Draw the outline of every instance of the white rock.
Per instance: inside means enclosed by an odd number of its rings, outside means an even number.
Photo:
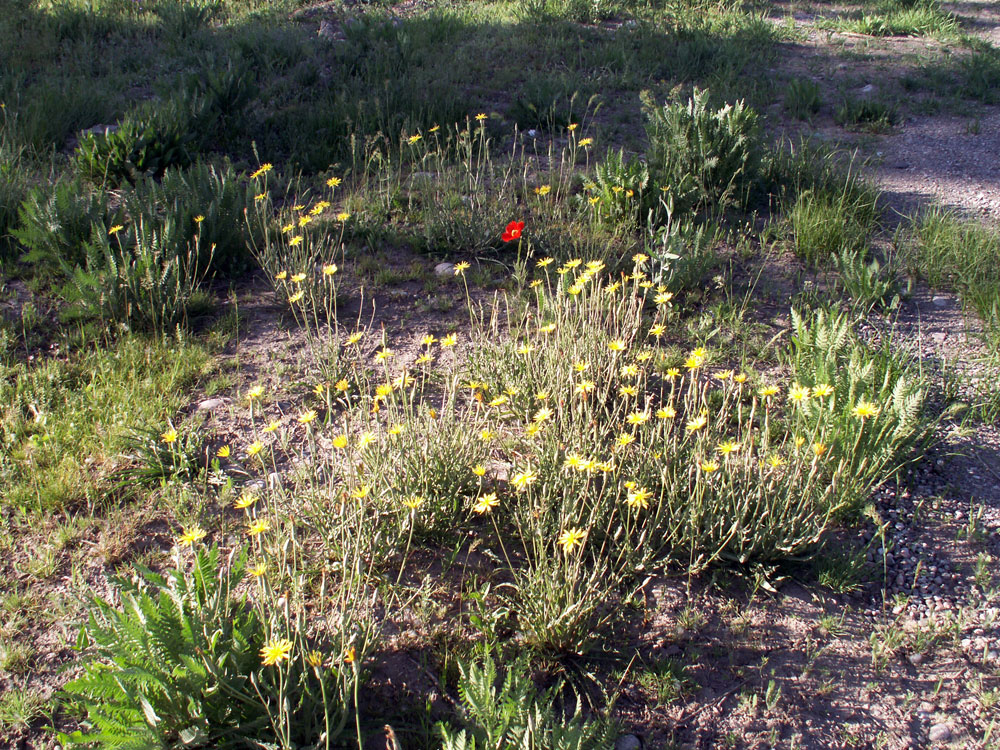
[[[942,723],[931,726],[929,733],[929,738],[931,742],[943,742],[949,740],[952,734],[952,731],[949,725]]]
[[[455,265],[448,262],[443,262],[436,265],[433,272],[439,277],[447,277],[455,275]]]
[[[203,401],[198,404],[197,409],[200,411],[213,411],[219,408],[225,404],[224,398],[211,398]]]

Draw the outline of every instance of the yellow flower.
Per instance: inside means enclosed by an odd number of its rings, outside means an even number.
[[[480,432],[479,437],[482,442],[487,442],[495,438],[495,433],[488,429],[483,428]]]
[[[180,546],[192,546],[197,542],[202,540],[208,534],[200,526],[196,525],[184,529],[183,533],[177,538],[177,544]]]
[[[551,185],[542,185],[544,186],[536,187],[534,190],[535,193],[540,196],[544,196],[551,192]]]
[[[818,384],[812,388],[812,394],[816,397],[826,397],[831,395],[835,392],[833,386],[828,384]]]
[[[194,217],[193,221],[197,224],[199,224],[203,222],[205,218],[204,215],[198,215]]]
[[[448,335],[441,339],[440,346],[443,347],[451,347],[457,345],[457,334],[453,333]]]
[[[654,302],[659,305],[665,305],[669,303],[672,299],[674,295],[669,292],[663,292],[657,294],[654,298]]]
[[[698,356],[693,354],[688,356],[684,363],[685,367],[690,370],[694,370],[700,367],[704,362],[704,357]]]
[[[262,562],[258,562],[258,563],[252,566],[247,569],[248,571],[253,577],[258,578],[263,575],[264,575],[267,569],[266,563]]]
[[[413,495],[401,502],[413,512],[425,503],[425,498],[417,495]]]
[[[573,364],[573,369],[577,372],[581,373],[585,371],[589,368],[589,363],[578,361]]]
[[[530,438],[536,436],[542,429],[542,423],[536,422],[531,422],[526,426],[525,431],[526,436]]]
[[[535,347],[529,344],[522,344],[517,350],[517,354],[521,356],[525,356],[529,355],[534,351]]]
[[[815,456],[818,457],[822,456],[827,450],[827,445],[821,442],[817,442],[813,444],[812,449]]]
[[[580,283],[575,283],[567,288],[567,293],[573,296],[576,296],[582,293],[584,287]]]
[[[741,384],[747,381],[747,376],[745,373],[741,373],[734,376],[733,381]]]
[[[310,666],[318,668],[322,666],[324,659],[323,653],[317,650],[314,650],[305,655],[305,660]]]
[[[267,433],[271,433],[276,431],[280,428],[280,423],[276,420],[272,420],[264,429],[263,427],[263,432]]]
[[[163,443],[170,444],[176,442],[178,435],[176,429],[170,428],[161,434],[161,439]]]
[[[334,386],[335,390],[342,393],[347,391],[349,388],[349,382],[345,379],[340,379]]]
[[[294,304],[302,300],[304,296],[304,291],[301,290],[288,297],[288,301],[290,304]]]
[[[547,266],[554,262],[554,259],[551,257],[545,257],[536,262],[536,266],[540,268]]]
[[[679,377],[681,373],[680,372],[679,368],[673,367],[667,369],[665,374],[668,378],[673,379]]]
[[[297,421],[302,424],[308,424],[315,420],[317,415],[315,410],[309,409],[303,413],[299,416]]]
[[[634,434],[628,433],[623,432],[618,435],[615,442],[618,447],[625,447],[633,443],[636,439]]]
[[[581,147],[587,147],[593,145],[593,139],[588,137],[589,138],[584,138],[579,141],[578,144]]]
[[[648,508],[648,502],[652,495],[650,491],[644,488],[639,488],[628,491],[626,502],[630,507],[644,509]]]
[[[808,399],[810,395],[810,389],[795,382],[789,390],[788,396],[792,401],[800,403]]]
[[[279,272],[275,275],[276,280],[282,281],[286,279],[288,275],[287,271],[283,270]]]
[[[255,171],[250,175],[251,179],[255,179],[265,174],[273,169],[273,165],[269,163],[264,163]]]
[[[293,646],[293,642],[286,638],[273,639],[260,649],[260,654],[263,666],[272,666],[288,659]]]
[[[326,182],[326,186],[333,188],[338,187],[341,183],[341,178],[337,177],[330,177]]]
[[[520,491],[525,489],[537,480],[537,474],[529,468],[526,471],[520,472],[512,477],[511,483],[516,489]]]
[[[772,454],[767,458],[768,463],[771,468],[778,468],[784,465],[785,461],[780,455],[776,454]]]
[[[727,370],[725,371],[717,372],[712,376],[716,379],[720,381],[725,381],[730,379],[733,375],[733,370]]]
[[[535,394],[535,398],[540,401],[546,401],[550,395],[548,391],[540,391]]]
[[[686,424],[686,429],[690,432],[695,432],[707,426],[708,418],[707,414],[703,413],[690,420]]]
[[[758,389],[758,394],[763,397],[767,398],[776,395],[779,391],[778,386],[774,385],[767,385]]]
[[[666,326],[661,324],[657,324],[650,327],[649,331],[649,335],[653,336],[658,338],[664,335],[666,330]]]
[[[638,394],[638,387],[631,385],[627,385],[619,388],[619,395],[622,397],[636,397]]]
[[[433,358],[430,354],[425,352],[416,358],[415,363],[418,364],[425,364],[431,362]]]
[[[415,380],[405,369],[394,381],[392,385],[396,388],[405,388],[414,384]]]
[[[256,503],[259,497],[255,493],[247,491],[244,491],[234,502],[234,507],[237,509],[245,509],[250,507]]]
[[[475,513],[479,514],[488,513],[499,504],[499,502],[496,493],[489,493],[479,497],[472,509]]]
[[[566,469],[580,470],[583,465],[583,460],[575,453],[573,454],[567,454],[566,458],[564,459],[563,468]]]
[[[673,419],[676,415],[676,410],[672,406],[669,406],[658,409],[656,412],[656,417],[659,419]]]
[[[295,283],[300,283],[306,279],[306,273],[296,273],[291,277],[291,281]]]
[[[574,131],[578,127],[578,123],[572,123],[567,126],[567,130],[570,132]]]
[[[376,353],[374,357],[375,361],[383,361],[392,357],[395,356],[393,351],[387,348],[384,348]]]
[[[349,665],[354,663],[356,660],[356,649],[352,646],[346,650],[343,659],[344,663]]]
[[[719,469],[719,465],[713,461],[705,461],[700,463],[700,467],[703,472],[707,474],[713,473]]]
[[[422,137],[419,133],[408,138],[408,144],[413,145],[420,141]]]
[[[247,534],[251,537],[255,537],[263,533],[269,529],[269,522],[263,518],[256,518],[247,526]]]
[[[476,120],[480,122],[484,121],[487,117],[488,116],[484,113],[480,113],[475,116]]]
[[[543,422],[550,419],[554,413],[552,409],[548,407],[542,407],[536,411],[533,417],[533,421],[538,422]]]
[[[338,271],[338,266],[334,263],[323,265],[322,271],[324,276],[331,276]]]
[[[579,383],[575,388],[575,391],[578,395],[585,396],[596,388],[596,385],[593,381],[585,380]]]
[[[290,223],[285,225],[281,229],[282,233],[289,233],[295,229],[295,223]]]
[[[733,441],[726,441],[718,445],[717,450],[721,455],[725,456],[735,452],[738,452],[740,448],[740,444]]]
[[[611,351],[616,352],[624,351],[626,347],[625,341],[621,339],[617,339],[609,342],[608,347]]]
[[[622,377],[633,378],[638,376],[639,370],[638,366],[634,364],[622,366],[620,373]]]
[[[480,464],[476,464],[478,465],[473,466],[471,470],[474,475],[478,477],[483,477],[486,472],[486,467]]]
[[[487,406],[494,407],[500,406],[508,402],[508,396],[501,395],[491,400]]]
[[[226,458],[230,456],[231,450],[228,444],[222,446],[218,449],[216,453],[217,457],[222,458]]]
[[[631,425],[639,425],[643,424],[649,420],[650,416],[648,412],[634,412],[627,415],[626,420]]]
[[[352,345],[356,344],[361,341],[364,335],[362,332],[356,332],[351,334],[346,341],[346,345]]]
[[[351,492],[351,497],[357,500],[362,500],[366,498],[370,493],[370,487],[367,485],[362,485]]]
[[[108,235],[111,236],[116,234],[124,229],[124,226],[119,224],[120,225],[115,225],[111,227],[108,231]]]
[[[397,424],[392,426],[388,429],[388,433],[390,436],[394,436],[402,434],[405,430],[405,426],[401,424]]]
[[[247,451],[248,456],[252,457],[256,456],[262,452],[264,445],[260,441],[256,441],[248,446]]]
[[[266,193],[259,193],[254,196],[254,200],[257,202],[263,201],[264,200],[268,197]]]
[[[350,217],[350,213],[346,212],[337,213],[336,220],[342,223],[347,221]]]
[[[430,128],[428,132],[434,133],[440,130],[440,126],[436,124]]]
[[[299,217],[298,222],[298,227],[304,227],[313,221],[313,217],[308,215],[304,215]]]
[[[551,333],[555,331],[557,327],[557,323],[550,323],[545,325],[544,325],[539,328],[539,332],[545,334]]]
[[[864,419],[878,416],[880,412],[880,407],[873,403],[866,400],[862,400],[853,408],[852,413],[859,418]]]
[[[348,444],[348,437],[345,435],[337,435],[332,440],[332,444],[335,449],[342,450],[346,448]]]
[[[564,553],[568,554],[573,551],[576,547],[582,546],[586,534],[582,529],[576,528],[572,528],[562,533],[557,540],[557,544],[563,549]]]
[[[466,270],[471,267],[469,262],[462,261],[455,265],[454,272],[455,275],[463,275]]]

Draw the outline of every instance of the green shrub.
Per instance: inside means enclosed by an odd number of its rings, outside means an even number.
[[[676,220],[668,206],[666,222],[661,227],[647,226],[645,251],[651,258],[651,279],[658,285],[664,285],[672,292],[696,289],[720,261],[716,249],[717,231],[705,224],[698,224],[688,219]]]
[[[587,183],[584,187],[588,202],[595,206],[598,217],[612,223],[625,223],[630,226],[636,224],[641,218],[641,210],[646,198],[646,193],[650,186],[649,168],[643,161],[634,157],[626,158],[623,150],[608,152],[604,159],[595,165],[593,182]]]
[[[656,104],[648,92],[642,93],[642,106],[649,145],[648,160],[651,179],[654,185],[673,199],[675,208],[678,212],[744,202],[753,181],[759,176],[761,149],[757,115],[741,101],[714,109],[709,106],[709,91],[695,89],[693,96],[685,103]]]
[[[228,163],[218,168],[199,161],[185,169],[175,168],[167,169],[159,182],[149,178],[139,179],[133,189],[125,191],[123,201],[125,212],[131,221],[155,225],[170,222],[176,231],[175,241],[180,248],[197,240],[201,251],[199,263],[207,274],[234,277],[247,270],[252,262],[250,244],[263,231],[258,212],[254,210],[254,186],[243,181]]]
[[[13,234],[27,251],[24,259],[50,272],[60,271],[67,266],[71,268],[84,262],[87,245],[94,231],[105,231],[113,225],[114,221],[106,193],[75,180],[57,182],[52,188],[35,187],[19,207],[17,228]]]
[[[836,111],[834,117],[836,123],[848,129],[853,129],[876,133],[888,132],[899,122],[900,116],[895,106],[884,102],[871,99],[858,99],[851,97],[847,97]]]
[[[820,310],[806,318],[793,309],[791,346],[784,354],[790,367],[794,383],[807,390],[803,399],[796,401],[796,408],[803,417],[820,425],[830,436],[831,450],[846,463],[843,490],[846,509],[857,509],[873,489],[890,478],[930,436],[933,420],[924,410],[927,386],[923,376],[886,342],[879,349],[872,351],[860,341],[853,330],[847,313],[831,313]],[[832,393],[817,396],[816,389],[830,385]]]
[[[180,238],[186,231],[168,217],[160,224],[142,220],[112,235],[96,227],[87,246],[84,263],[73,268],[65,267],[70,279],[67,290],[70,299],[86,313],[128,329],[165,333],[186,321],[188,312],[208,268],[199,261],[203,254],[198,238],[186,245]]]
[[[574,701],[572,713],[567,716],[559,697],[560,686],[541,691],[535,686],[522,662],[511,663],[501,683],[493,656],[487,656],[481,664],[459,662],[459,689],[464,727],[458,731],[441,724],[437,725],[443,739],[442,750],[519,750],[526,747],[535,750],[605,750],[613,745],[617,733],[613,724],[605,720],[589,721],[583,717],[579,698]]]
[[[63,699],[84,714],[83,729],[58,736],[63,747],[141,748],[162,747],[275,748],[330,747],[344,728],[350,708],[350,689],[357,672],[337,659],[332,666],[310,661],[311,647],[300,630],[289,634],[290,657],[274,666],[264,665],[260,649],[282,630],[281,612],[265,612],[248,600],[246,593],[237,593],[246,574],[247,554],[236,550],[224,562],[217,547],[196,550],[189,572],[180,562],[162,576],[140,566],[135,577],[119,577],[114,580],[121,604],[97,597],[91,598],[88,618],[80,633],[79,645],[85,652],[82,675],[65,685]]]
[[[894,308],[899,302],[898,286],[894,265],[890,263],[883,264],[876,258],[866,260],[863,254],[844,249],[836,259],[836,264],[840,284],[852,301],[855,311],[861,314],[866,315],[876,308]]]
[[[84,175],[99,184],[119,185],[126,182],[134,182],[145,176],[160,177],[168,167],[185,166],[191,162],[196,135],[191,128],[191,113],[183,103],[173,102],[154,107],[145,107],[126,116],[117,129],[100,134],[89,133],[82,137],[75,154],[76,167]]]

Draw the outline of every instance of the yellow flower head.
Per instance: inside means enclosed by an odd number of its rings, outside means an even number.
[[[777,394],[779,390],[778,386],[774,385],[769,385],[761,387],[758,391],[758,394],[763,397],[766,398],[772,397]]]
[[[474,505],[472,509],[474,513],[481,514],[488,513],[499,504],[499,501],[496,493],[489,493],[479,497]]]
[[[543,185],[535,188],[534,192],[540,196],[544,196],[551,192],[551,185]]]
[[[873,403],[863,399],[853,408],[852,412],[855,416],[862,419],[871,418],[878,416],[880,412],[880,407]]]
[[[426,500],[423,496],[413,495],[402,501],[403,505],[410,509],[412,511],[414,511],[423,505]]]
[[[286,270],[283,270],[278,272],[275,276],[276,280],[282,281],[288,278],[288,274]]]
[[[248,491],[244,491],[234,502],[234,507],[237,509],[245,509],[250,507],[256,503],[259,497],[255,493]]]
[[[314,421],[317,415],[316,410],[310,409],[301,414],[298,418],[298,422],[302,424],[309,424]]]
[[[252,457],[256,456],[262,452],[264,445],[260,441],[256,441],[248,446],[247,451],[248,456]]]
[[[812,449],[815,456],[818,457],[822,456],[827,450],[827,445],[821,442],[817,442],[813,444]]]
[[[259,562],[254,565],[248,568],[248,571],[253,577],[258,578],[265,574],[267,567],[265,562]]]
[[[263,646],[260,651],[263,666],[271,666],[276,665],[288,659],[293,646],[293,642],[286,638],[273,639]]]
[[[455,265],[454,272],[455,275],[463,275],[466,270],[470,267],[470,263],[466,261],[462,261]]]
[[[581,139],[578,143],[578,145],[585,148],[591,146],[593,143],[593,139],[589,137]]]
[[[563,550],[564,554],[570,554],[576,547],[581,547],[586,536],[586,532],[579,528],[571,528],[561,534],[556,542]]]
[[[196,215],[193,220],[197,224],[201,224],[204,220],[205,219],[204,215]]]
[[[663,336],[666,330],[666,326],[661,324],[657,324],[650,327],[649,331],[649,335],[653,336],[658,338]]]
[[[331,188],[337,188],[341,183],[341,178],[337,177],[331,177],[326,181],[326,185]]]
[[[364,335],[363,332],[356,332],[351,334],[346,341],[346,345],[354,345],[361,341]]]
[[[633,385],[627,385],[619,388],[619,395],[622,397],[636,397],[638,394],[638,387]]]
[[[656,411],[656,418],[664,420],[669,419],[673,419],[676,415],[676,410],[671,406],[668,406],[661,408]]]
[[[532,469],[526,469],[525,471],[515,474],[511,479],[511,483],[517,490],[522,491],[532,484],[537,480],[537,475]]]
[[[644,509],[648,508],[649,500],[652,496],[651,492],[644,488],[635,488],[628,492],[626,500],[627,505],[634,508]]]
[[[626,421],[631,425],[641,425],[648,421],[650,417],[649,413],[644,411],[645,412],[633,412],[626,416]]]
[[[595,389],[596,385],[593,381],[587,380],[582,380],[575,388],[575,392],[579,395],[584,397]]]
[[[395,356],[393,351],[387,348],[384,348],[376,353],[374,357],[375,361],[383,361]]]
[[[336,435],[332,440],[332,444],[334,448],[338,450],[342,450],[346,449],[349,441],[347,435]]]
[[[267,426],[263,428],[263,432],[268,433],[272,433],[278,430],[280,426],[280,422],[276,420],[272,420]]]
[[[703,472],[707,474],[713,473],[719,469],[718,463],[711,461],[705,461],[700,463],[700,467]]]
[[[263,518],[255,518],[247,525],[247,534],[251,537],[255,537],[267,531],[270,527],[269,522]]]
[[[828,384],[819,384],[813,387],[812,392],[813,396],[823,398],[831,395],[835,392],[833,386]]]
[[[723,456],[740,451],[740,444],[733,441],[726,441],[718,445],[717,450]]]
[[[791,387],[788,394],[790,400],[794,402],[799,403],[806,401],[810,396],[810,389],[795,382]]]
[[[539,328],[539,332],[543,334],[548,334],[553,332],[557,329],[557,324],[553,322],[544,325]]]
[[[317,668],[322,666],[324,659],[323,653],[317,650],[313,650],[306,654],[305,659],[306,663],[313,667]]]
[[[273,165],[269,163],[264,163],[255,171],[251,175],[251,179],[255,179],[267,173],[273,169]]]
[[[408,137],[408,144],[413,145],[420,141],[423,137],[419,134]]]
[[[625,447],[635,442],[636,438],[634,434],[628,433],[623,432],[618,435],[615,442],[618,447]]]
[[[288,297],[288,301],[290,304],[294,304],[302,300],[304,296],[304,291],[300,290]]]
[[[230,446],[227,444],[222,446],[218,449],[216,453],[217,457],[222,458],[226,458],[230,456],[231,452]]]
[[[555,261],[552,257],[545,257],[536,262],[536,266],[540,268],[545,267],[549,265]]]
[[[686,429],[690,432],[695,432],[707,426],[708,418],[707,414],[703,413],[690,420],[686,424]]]
[[[335,274],[338,270],[338,266],[334,263],[330,263],[323,266],[322,271],[324,276],[331,276]]]
[[[347,221],[350,217],[350,213],[346,212],[337,213],[336,220],[342,223]]]
[[[204,538],[208,534],[200,526],[196,525],[184,529],[183,533],[176,539],[179,546],[192,546]]]
[[[490,430],[485,428],[480,431],[479,436],[480,440],[484,442],[489,442],[497,436]]]
[[[124,229],[124,226],[119,224],[120,225],[115,225],[111,227],[108,231],[108,235],[111,236],[116,234]]]
[[[625,340],[620,339],[609,342],[608,347],[611,351],[616,352],[620,352],[625,350],[626,346]]]
[[[440,346],[443,347],[454,347],[457,343],[457,334],[451,333],[441,339]]]
[[[484,113],[480,113],[475,116],[475,119],[480,122],[481,122],[487,119],[487,115]]]
[[[176,442],[178,435],[176,429],[170,428],[161,434],[161,439],[163,443],[170,444]]]

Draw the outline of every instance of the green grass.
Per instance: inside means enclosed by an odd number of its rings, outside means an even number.
[[[1000,233],[978,223],[964,220],[942,209],[933,209],[914,219],[912,236],[907,246],[907,259],[913,270],[925,279],[932,287],[956,289],[964,303],[976,312],[983,321],[986,334],[993,347],[1000,347],[1000,265],[996,262],[1000,254]]]
[[[107,475],[115,469],[128,432],[138,427],[160,427],[188,400],[188,389],[203,372],[210,358],[204,346],[192,341],[158,341],[136,336],[127,336],[113,343],[85,347],[66,356],[46,358],[30,365],[20,361],[11,352],[0,367],[0,404],[0,438],[2,442],[0,472],[9,504],[24,511],[52,512],[82,503],[97,503],[110,488]]]
[[[849,32],[879,37],[890,36],[929,36],[944,39],[954,39],[960,32],[960,25],[954,15],[942,9],[937,0],[881,0],[869,11],[864,11],[851,17],[828,20],[818,26]]]

